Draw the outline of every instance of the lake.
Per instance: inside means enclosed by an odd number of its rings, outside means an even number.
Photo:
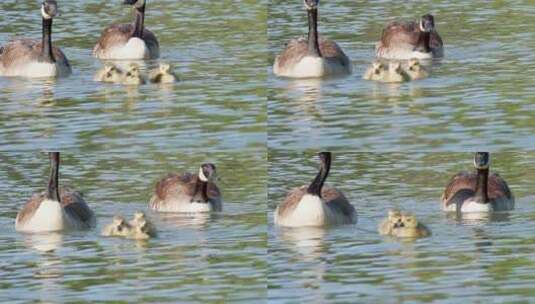
[[[334,153],[332,167],[327,183],[343,191],[358,213],[358,224],[326,229],[298,228],[293,230],[273,226],[273,211],[290,188],[310,183],[317,172],[318,160],[314,153],[270,151],[269,215],[268,298],[271,303],[333,302],[340,303],[367,303],[438,302],[445,303],[474,302],[530,302],[534,296],[535,272],[535,212],[532,185],[535,170],[535,153],[501,153],[492,155],[491,170],[505,178],[516,198],[516,207],[514,211],[475,218],[465,217],[461,218],[441,212],[440,197],[445,185],[453,175],[462,170],[472,170],[472,153]],[[380,236],[376,229],[390,207],[412,212],[432,230],[433,236],[413,241]]]
[[[16,214],[33,192],[45,190],[48,173],[48,156],[43,153],[1,153],[0,158],[0,230],[0,303],[118,301],[122,303],[145,302],[250,302],[255,299],[266,297],[266,268],[265,255],[267,250],[266,217],[266,167],[264,154],[254,153],[170,153],[141,154],[136,157],[121,154],[95,153],[80,155],[63,153],[60,184],[71,186],[83,192],[88,203],[97,215],[97,227],[93,230],[60,234],[40,234],[30,235],[17,233],[14,228]],[[184,215],[160,214],[146,210],[156,180],[171,172],[196,172],[200,162],[212,161],[217,167],[224,204],[222,213],[210,215]],[[111,221],[115,214],[130,218],[137,210],[146,212],[159,231],[159,237],[145,241],[100,237],[100,230]]]
[[[102,64],[90,54],[103,28],[115,22],[131,22],[133,10],[119,1],[61,1],[58,6],[62,14],[54,20],[53,33],[54,44],[63,50],[73,66],[73,76],[54,81],[0,78],[0,142],[11,150],[65,149],[90,152],[96,149],[106,151],[129,152],[133,146],[146,152],[155,151],[194,150],[202,148],[264,150],[266,138],[266,75],[265,71],[266,45],[266,31],[266,4],[262,1],[147,1],[146,26],[158,35],[161,52],[161,61],[172,63],[182,81],[174,85],[161,87],[149,84],[137,87],[98,83],[93,81],[93,75]],[[38,1],[3,1],[0,5],[0,45],[20,35],[35,38],[41,38],[41,19]],[[157,61],[147,63],[146,69],[157,66]]]
[[[391,1],[341,1],[321,1],[319,11],[319,32],[337,42],[353,61],[353,75],[344,78],[320,80],[289,80],[275,77],[271,71],[268,81],[269,146],[278,149],[308,149],[315,148],[370,151],[462,151],[480,147],[495,150],[515,150],[520,148],[535,149],[535,110],[534,101],[535,37],[532,30],[535,25],[533,5],[525,1],[492,2],[470,1],[457,2],[445,1],[421,1],[392,5]],[[445,58],[435,64],[430,78],[403,84],[380,84],[360,79],[366,68],[374,60],[374,48],[387,21],[398,19],[413,20],[428,12],[434,13],[436,26],[445,43]],[[274,0],[270,8],[268,31],[270,65],[289,40],[307,33],[306,13],[301,2]]]

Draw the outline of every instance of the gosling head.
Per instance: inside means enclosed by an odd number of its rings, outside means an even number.
[[[202,164],[199,170],[198,176],[201,181],[206,182],[215,182],[217,179],[217,174],[215,165],[211,163],[204,163],[206,164]]]
[[[48,20],[52,19],[59,14],[57,3],[55,0],[46,0],[42,2],[41,9],[41,14],[43,18]]]
[[[138,66],[135,64],[131,64],[125,75],[125,83],[128,84],[143,84],[146,82],[145,81]]]
[[[490,156],[489,152],[476,152],[474,158],[474,165],[476,169],[481,170],[489,169],[490,163]]]
[[[422,16],[419,23],[420,31],[425,32],[430,32],[434,30],[435,28],[434,18],[433,15],[429,14],[425,14],[427,15]]]
[[[159,68],[160,72],[166,74],[170,73],[172,67],[171,64],[167,63],[160,63]]]
[[[414,58],[409,60],[408,65],[409,69],[413,71],[416,71],[420,70],[421,66],[420,61],[418,59]]]
[[[414,215],[410,214],[405,214],[403,215],[402,216],[402,227],[407,228],[417,228],[418,224],[418,221]]]
[[[373,73],[376,75],[380,75],[386,71],[386,67],[382,62],[378,61],[374,61],[372,64]]]
[[[396,209],[393,209],[388,211],[388,220],[393,227],[396,228],[401,226],[402,221],[402,215],[400,211]]]

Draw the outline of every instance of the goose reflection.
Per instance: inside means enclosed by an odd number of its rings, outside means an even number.
[[[302,256],[306,261],[314,260],[320,257],[328,251],[328,248],[325,242],[325,236],[326,232],[325,228],[319,227],[300,227],[298,228],[278,228],[277,230],[282,240],[287,243],[289,248],[293,249],[296,253]]]

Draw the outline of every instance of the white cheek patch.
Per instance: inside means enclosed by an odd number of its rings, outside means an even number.
[[[420,21],[419,24],[420,30],[423,32],[425,32],[425,28],[423,26],[423,21]]]
[[[200,180],[204,182],[208,182],[208,178],[204,175],[204,173],[202,169],[202,166],[199,170],[199,171],[198,175]]]
[[[41,9],[41,13],[43,18],[48,20],[53,18],[53,17],[47,14],[44,8],[44,6],[42,6]]]

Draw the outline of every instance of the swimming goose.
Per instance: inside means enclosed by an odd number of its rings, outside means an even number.
[[[151,71],[149,78],[152,83],[159,83],[164,84],[173,83],[177,81],[178,79],[177,77],[172,70],[172,66],[170,64],[166,63],[160,63],[159,67]]]
[[[428,14],[421,17],[419,22],[411,22],[395,21],[388,23],[382,33],[381,39],[376,46],[376,56],[382,58],[388,59],[407,60],[412,58],[425,59],[429,59],[443,56],[443,42],[435,27],[434,18],[432,15]]]
[[[145,28],[144,25],[146,2],[145,0],[125,0],[123,4],[134,5],[136,18],[132,24],[114,24],[106,28],[102,33],[98,41],[93,50],[93,55],[100,59],[134,60],[149,59],[155,59],[159,57],[159,43],[154,33]]]
[[[58,184],[59,176],[59,165],[60,159],[59,152],[49,152],[51,168],[47,191],[33,195],[16,217],[16,230],[24,232],[46,232],[59,231],[73,229],[87,229],[95,226],[95,216],[84,200],[81,193],[64,187],[60,189]]]
[[[58,13],[58,9],[56,1],[52,0],[46,0],[41,4],[42,26],[42,40],[24,39],[14,40],[9,42],[4,46],[0,48],[0,76],[39,78],[44,77],[63,77],[71,74],[71,67],[64,53],[58,48],[53,46],[52,41],[52,27],[53,19]]]
[[[489,174],[490,156],[488,152],[477,152],[474,157],[474,164],[476,171],[472,173],[466,172],[460,172],[451,179],[444,191],[442,197],[442,207],[444,211],[455,211],[464,213],[477,212],[505,211],[514,209],[514,197],[505,180],[496,173]]]
[[[297,188],[289,192],[283,202],[275,209],[274,220],[277,225],[290,227],[313,226],[326,226],[344,224],[351,224],[356,222],[356,213],[354,208],[348,201],[342,192],[336,189],[324,185],[329,173],[331,164],[331,152],[319,152],[320,164],[320,169],[317,175],[310,185]]]
[[[335,42],[319,36],[317,26],[319,0],[304,0],[304,4],[308,14],[309,31],[308,35],[308,39],[300,38],[291,40],[284,51],[276,57],[273,69],[275,75],[284,77],[297,78],[313,78],[331,75],[347,74],[351,73],[351,63],[349,59]]]
[[[171,174],[159,181],[156,185],[155,192],[150,201],[149,206],[151,209],[162,212],[184,212],[188,213],[218,211],[222,211],[222,201],[220,192],[215,182],[217,178],[216,169],[215,165],[207,163],[200,166],[198,174],[194,174],[186,173],[181,175]]]

